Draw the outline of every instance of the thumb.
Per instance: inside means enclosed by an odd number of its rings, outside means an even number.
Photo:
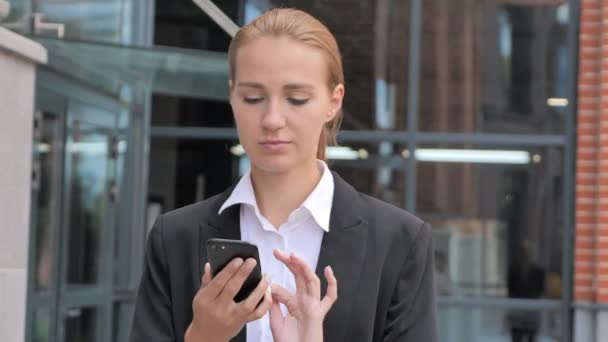
[[[286,289],[278,285],[274,284],[272,286],[272,294],[273,302],[276,302],[285,305],[289,313],[293,316],[297,316],[298,311],[297,304],[295,300],[293,295]]]
[[[205,287],[211,280],[211,274],[210,265],[209,263],[205,263],[204,269],[204,273],[202,279],[202,287]]]

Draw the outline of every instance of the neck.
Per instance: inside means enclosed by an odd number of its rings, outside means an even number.
[[[277,229],[287,221],[289,215],[302,204],[318,184],[322,174],[319,170],[316,159],[309,163],[306,163],[294,169],[281,173],[272,173],[257,169],[252,166],[251,175],[254,190],[258,207],[263,216]]]

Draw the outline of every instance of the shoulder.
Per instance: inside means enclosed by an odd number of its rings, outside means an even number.
[[[334,181],[335,187],[333,203],[337,216],[348,215],[354,215],[359,216],[361,220],[367,222],[371,234],[379,234],[389,239],[394,239],[412,241],[421,233],[426,233],[430,234],[430,229],[423,220],[403,209],[358,191],[334,172]]]
[[[425,222],[420,218],[409,212],[392,204],[386,202],[371,196],[358,192],[360,199],[368,209],[372,217],[377,220],[390,221],[397,223],[403,226],[404,229],[412,229],[416,227],[420,227]]]
[[[399,240],[407,245],[410,244],[423,235],[431,235],[430,227],[425,221],[411,213],[401,208],[368,195],[358,192],[359,198],[365,208],[367,208],[367,218],[370,229],[375,233],[384,235],[388,238]]]

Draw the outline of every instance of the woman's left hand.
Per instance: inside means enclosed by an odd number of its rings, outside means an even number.
[[[288,255],[275,249],[273,256],[287,266],[295,278],[296,288],[296,293],[292,294],[284,288],[278,285],[271,285],[272,297],[273,301],[269,311],[270,315],[270,326],[275,342],[323,342],[323,320],[330,309],[337,299],[337,281],[330,266],[325,267],[324,273],[328,284],[326,296],[321,300],[320,280],[304,260],[292,254]],[[285,317],[281,311],[279,304],[284,304],[289,312]]]

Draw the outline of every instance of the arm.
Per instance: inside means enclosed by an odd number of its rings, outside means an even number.
[[[399,278],[391,298],[391,302],[388,309],[383,341],[418,342],[416,341],[437,342],[436,319],[436,312],[433,253],[432,236],[431,229],[428,224],[423,224],[416,235],[406,258],[400,270]]]
[[[170,288],[166,257],[163,242],[162,215],[157,220],[149,236],[146,249],[144,269],[136,298],[135,308],[130,339],[131,342],[138,342],[142,341],[151,342],[171,342],[176,341],[172,321]]]
[[[137,297],[130,339],[131,342],[157,342],[194,341],[198,342],[217,341],[226,341],[237,334],[247,322],[261,318],[267,312],[271,302],[270,295],[265,295],[269,284],[263,280],[247,299],[235,304],[233,299],[249,274],[255,266],[255,260],[244,261],[239,258],[232,261],[212,279],[209,264],[206,265],[201,287],[193,300],[193,319],[184,336],[176,336],[173,324],[170,278],[165,247],[163,243],[163,217],[161,216],[157,221],[149,236],[145,259],[145,265]]]

